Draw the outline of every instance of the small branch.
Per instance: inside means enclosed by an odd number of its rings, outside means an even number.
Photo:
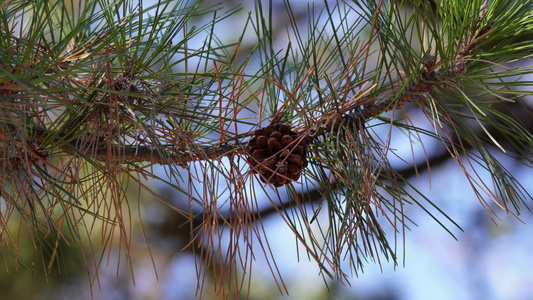
[[[77,138],[69,142],[59,138],[57,134],[51,134],[61,145],[55,149],[59,149],[64,153],[72,155],[78,155],[82,153],[88,155],[92,158],[100,160],[108,160],[113,159],[123,161],[147,161],[158,164],[167,164],[172,161],[177,164],[184,165],[189,162],[196,161],[214,159],[224,156],[237,155],[246,153],[245,147],[247,143],[241,142],[210,145],[197,145],[192,143],[182,147],[176,147],[169,145],[158,147],[138,145],[114,145],[110,147],[103,142],[99,142],[100,146],[94,147],[93,145],[83,146],[89,143],[83,138]],[[50,136],[50,130],[35,125],[33,140],[43,140],[46,136]],[[4,123],[4,126],[16,133],[16,129],[14,125]],[[42,156],[48,156],[50,153],[43,153]]]
[[[423,93],[431,93],[435,87],[449,87],[449,81],[467,72],[466,62],[492,30],[493,22],[485,26],[478,32],[481,21],[487,10],[486,0],[481,6],[479,16],[477,21],[471,32],[462,44],[461,49],[459,49],[455,58],[449,62],[440,61],[436,63],[434,55],[428,55],[423,62],[424,68],[419,76],[412,81],[407,88],[398,95],[382,101],[377,101],[372,104],[359,107],[353,112],[343,115],[337,114],[337,118],[328,119],[325,124],[320,125],[309,132],[310,138],[315,138],[329,132],[336,132],[339,128],[345,124],[352,124],[352,128],[361,129],[363,125],[371,119],[383,113],[394,109],[408,102],[414,101],[418,99],[417,95]],[[443,66],[447,64],[447,68],[442,67],[438,68],[435,66]]]
[[[183,165],[189,162],[202,160],[215,159],[219,157],[245,153],[245,147],[246,143],[236,143],[234,144],[226,144],[202,146],[195,145],[192,147],[174,148],[170,146],[164,148],[168,157],[162,156],[156,148],[148,146],[138,146],[132,145],[120,146],[116,146],[112,149],[101,147],[96,149],[92,156],[93,158],[101,160],[109,160],[109,153],[114,154],[114,157],[123,161],[148,161],[159,164],[166,164],[172,162]],[[75,143],[72,143],[68,146],[61,147],[66,153],[73,154],[77,154],[78,150],[74,147]]]

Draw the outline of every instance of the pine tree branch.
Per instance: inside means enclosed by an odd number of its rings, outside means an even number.
[[[282,201],[277,205],[268,206],[252,213],[252,219],[256,220],[267,217],[271,215],[277,215],[280,211],[284,211],[298,205],[314,204],[318,204],[323,201],[324,192],[320,188],[314,188],[297,194],[295,198],[303,200],[303,202],[298,203],[294,201]],[[447,162],[451,159],[450,154],[444,149],[438,154],[433,156],[427,160],[420,161],[416,164],[408,168],[400,168],[395,170],[399,175],[407,180],[431,168],[437,167]],[[173,217],[162,224],[160,228],[161,232],[168,235],[179,234],[188,234],[182,238],[188,238],[189,231],[178,231],[176,232],[162,229],[168,227],[175,228],[178,226],[184,226],[184,223],[192,221],[193,228],[200,228],[204,222],[203,215],[199,212],[192,212],[193,218],[189,220],[181,219],[181,222],[177,221]],[[489,133],[501,143],[505,142],[505,137],[497,130],[494,127]],[[526,118],[522,120],[525,129],[533,131],[533,119]],[[228,219],[232,218],[231,214],[226,216],[220,216],[218,220],[218,224],[226,224]],[[458,144],[460,143],[458,136],[453,136],[453,143]],[[472,150],[472,146],[464,142],[466,151]],[[333,182],[331,186],[338,188],[343,188],[337,182]],[[481,129],[478,134],[484,134]],[[515,105],[517,109],[520,109],[519,105]],[[515,149],[517,152],[521,149]],[[166,222],[172,222],[172,225]]]
[[[467,71],[466,62],[479,46],[481,43],[489,34],[493,24],[485,26],[476,34],[478,28],[486,9],[482,9],[478,21],[467,39],[462,42],[463,46],[458,52],[457,56],[449,62],[445,61],[440,61],[436,62],[434,56],[428,55],[423,62],[424,68],[419,77],[412,80],[406,89],[396,96],[364,106],[364,108],[356,107],[353,112],[343,115],[336,114],[337,117],[329,119],[327,123],[317,128],[311,130],[309,136],[313,138],[320,136],[328,132],[336,132],[342,127],[349,123],[352,127],[360,130],[365,123],[369,120],[386,112],[397,108],[409,102],[417,101],[422,93],[433,93],[437,87],[444,88],[449,87],[450,81],[454,81]]]
[[[424,68],[419,78],[412,81],[407,88],[397,96],[384,100],[375,102],[362,108],[357,107],[351,112],[344,115],[336,114],[325,123],[314,128],[309,131],[308,142],[329,132],[336,132],[341,128],[350,125],[358,130],[371,119],[406,103],[416,101],[419,95],[425,93],[432,93],[436,87],[448,87],[450,81],[466,72],[466,61],[491,31],[492,24],[486,26],[475,36],[479,23],[476,23],[468,40],[463,41],[463,46],[454,60],[448,63],[442,61],[436,62],[434,56],[428,55],[424,62]],[[172,162],[182,165],[193,161],[213,159],[224,156],[247,154],[245,141],[218,145],[197,145],[192,143],[186,147],[166,146],[168,158],[153,154],[159,152],[153,147],[148,146],[132,145],[115,146],[111,149],[104,147],[97,148],[92,152],[93,158],[103,160],[109,159],[109,153],[113,153],[122,161],[148,161],[153,163],[162,164]],[[76,140],[61,148],[68,154],[77,154],[76,145],[80,145]],[[446,65],[446,67],[435,67],[439,65]],[[251,135],[246,133],[242,136]]]
[[[163,146],[166,152],[165,153],[169,157],[163,157],[160,155],[161,151],[154,147],[146,146],[137,146],[133,145],[115,146],[111,149],[107,147],[99,147],[93,150],[91,154],[92,158],[102,160],[108,160],[111,152],[113,158],[120,161],[141,162],[149,162],[159,164],[175,163],[183,166],[187,163],[195,161],[215,159],[221,157],[240,154],[244,154],[246,143],[234,143],[232,144],[208,145],[192,145],[188,147],[175,148],[171,145]],[[75,148],[77,142],[72,142],[67,146],[62,147],[68,154],[77,154],[79,150]]]
[[[439,22],[426,17],[421,7],[407,21],[388,13],[400,15],[401,7],[392,2],[385,13],[383,3],[366,2],[358,13],[362,25],[372,25],[370,37],[362,43],[358,38],[362,33],[350,18],[337,20],[327,3],[322,15],[328,20],[310,20],[308,38],[294,25],[287,51],[275,49],[272,12],[267,19],[259,0],[255,22],[249,21],[259,37],[244,63],[237,65],[240,46],[233,57],[214,35],[215,22],[204,28],[210,33],[202,47],[190,50],[188,41],[200,31],[184,25],[194,13],[184,15],[178,6],[172,12],[138,24],[135,19],[146,11],[133,12],[125,19],[104,7],[107,23],[96,17],[82,27],[74,26],[55,36],[56,25],[43,23],[39,32],[54,35],[54,44],[34,33],[13,41],[19,54],[6,46],[5,78],[0,85],[0,94],[7,102],[0,127],[4,145],[4,194],[10,207],[22,208],[23,217],[55,230],[57,220],[52,213],[42,216],[24,208],[27,203],[40,205],[42,211],[53,212],[62,204],[68,224],[78,224],[78,210],[107,220],[121,230],[121,245],[130,247],[122,207],[128,205],[125,180],[136,180],[137,175],[151,175],[187,195],[188,210],[174,220],[183,230],[173,233],[200,247],[205,267],[218,260],[225,279],[232,276],[240,260],[247,274],[248,260],[255,256],[252,244],[267,245],[260,218],[279,213],[325,274],[343,280],[342,262],[348,256],[356,270],[363,260],[396,259],[396,252],[382,232],[389,224],[396,233],[405,228],[404,204],[415,203],[428,212],[410,193],[408,180],[415,174],[454,158],[471,180],[470,167],[484,166],[491,173],[495,191],[478,176],[471,181],[482,181],[478,187],[492,199],[510,195],[512,205],[526,197],[495,159],[489,146],[490,142],[519,150],[532,140],[525,130],[533,126],[498,110],[498,100],[473,99],[461,85],[477,85],[482,95],[500,92],[505,75],[525,75],[525,71],[494,74],[500,85],[486,84],[495,77],[483,76],[480,58],[496,65],[517,59],[517,49],[531,49],[515,43],[513,54],[503,55],[501,50],[479,51],[486,38],[500,44],[518,17],[490,12],[496,23],[485,20],[488,0],[464,13],[456,2],[444,7]],[[412,142],[421,134],[441,140],[446,151],[425,153],[426,159],[407,169],[395,169],[389,160],[392,131],[396,127],[407,131]],[[308,160],[313,167],[304,172],[315,187],[299,193],[293,188],[287,198],[274,199],[269,188],[255,189],[253,173],[282,179],[264,181],[281,188],[291,178],[306,168]],[[310,227],[307,206],[327,202],[328,223]],[[162,177],[134,168],[112,168],[136,162],[164,164],[169,172]],[[408,104],[415,104],[431,123],[435,132],[413,125]],[[266,127],[242,133],[241,127],[252,117],[262,121],[272,116],[272,129],[267,135]],[[404,112],[405,122],[376,117],[399,108]],[[247,63],[252,55],[258,56],[260,70],[250,76]],[[373,131],[373,124],[391,126],[386,139]],[[265,191],[272,205],[259,208],[256,201]],[[277,151],[292,159],[293,166],[279,158]],[[377,66],[368,63],[372,52],[377,53]],[[319,26],[324,23],[333,28],[333,35]],[[525,160],[531,152],[525,150],[517,155]],[[66,155],[67,159],[47,160],[55,155]],[[207,164],[190,164],[200,160],[213,160]],[[350,10],[339,6],[339,16]],[[294,19],[287,0],[289,19]],[[243,160],[250,164],[250,168],[242,167]],[[258,108],[249,104],[257,99]],[[173,168],[183,166],[185,173]],[[244,155],[246,160],[232,159]]]
[[[457,52],[457,56],[449,61],[435,61],[435,57],[428,54],[423,63],[424,67],[419,76],[412,79],[407,87],[399,94],[380,101],[362,100],[369,105],[353,107],[351,111],[343,115],[338,113],[334,114],[323,122],[310,129],[302,130],[307,133],[307,142],[311,142],[318,137],[331,132],[337,132],[340,128],[348,127],[359,131],[371,119],[386,112],[397,108],[408,102],[418,101],[420,95],[426,93],[433,93],[436,87],[445,88],[458,77],[466,72],[466,62],[488,35],[493,24],[486,25],[478,32],[482,19],[486,12],[486,1],[480,9],[479,17],[469,34],[462,43],[462,47]],[[91,158],[103,160],[115,159],[121,161],[150,162],[160,164],[166,164],[171,162],[184,166],[187,162],[212,159],[227,156],[247,154],[246,147],[247,142],[239,142],[215,145],[202,145],[191,142],[184,146],[172,145],[162,146],[166,151],[165,155],[153,155],[157,153],[161,153],[157,146],[106,144],[91,150]],[[64,152],[70,154],[83,153],[87,151],[78,148],[83,144],[79,138],[59,147]],[[250,136],[249,132],[240,136]],[[134,85],[126,84],[127,89]],[[39,129],[37,129],[37,138],[39,138]],[[41,132],[49,131],[42,128]],[[134,93],[141,93],[136,89]]]

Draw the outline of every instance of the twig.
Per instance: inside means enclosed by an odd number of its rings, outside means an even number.
[[[213,159],[219,157],[245,153],[245,148],[246,143],[236,143],[232,144],[209,145],[203,146],[195,146],[195,148],[173,148],[172,146],[164,147],[169,157],[164,157],[160,155],[156,148],[148,146],[137,146],[133,145],[117,146],[112,149],[101,147],[96,149],[93,153],[92,158],[103,160],[109,159],[108,153],[115,153],[114,157],[123,161],[148,161],[159,164],[165,164],[172,162],[182,165],[194,161]],[[64,151],[71,154],[76,154],[77,150],[72,146],[75,144],[71,142],[69,146],[63,146]]]

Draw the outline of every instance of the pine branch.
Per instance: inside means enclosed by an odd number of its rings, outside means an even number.
[[[341,127],[360,128],[367,122],[375,117],[408,103],[419,99],[417,95],[425,93],[433,93],[436,87],[448,87],[450,81],[457,81],[455,78],[460,76],[466,72],[466,62],[489,33],[492,24],[485,26],[480,30],[478,35],[475,34],[483,17],[482,13],[467,40],[462,41],[463,46],[459,51],[457,57],[450,63],[440,61],[436,63],[434,57],[430,55],[424,61],[424,69],[418,79],[411,80],[409,86],[397,96],[381,101],[369,101],[362,98],[361,102],[372,104],[362,107],[354,107],[352,112],[344,114],[334,114],[334,118],[329,118],[326,123],[306,131],[309,132],[310,141],[329,132],[337,132]],[[94,159],[104,160],[109,159],[109,152],[115,153],[120,160],[141,162],[146,161],[158,164],[165,164],[171,161],[180,165],[199,160],[206,160],[229,156],[246,154],[246,143],[238,142],[221,145],[202,145],[192,144],[185,147],[176,147],[176,145],[169,145],[165,147],[169,155],[168,160],[153,154],[159,152],[151,146],[115,145],[112,150],[107,147],[97,148],[92,154]],[[75,149],[79,142],[75,140],[67,146],[61,147],[66,153],[75,154],[80,151]],[[13,92],[12,88],[6,87],[4,90]],[[45,129],[37,131],[37,140],[40,133]],[[250,132],[242,134],[242,136],[250,136]],[[446,65],[446,67],[436,68],[440,65]]]
[[[104,244],[117,235],[121,249],[130,249],[130,201],[125,190],[131,180],[140,185],[144,191],[161,198],[138,178],[151,177],[187,195],[188,212],[175,208],[188,221],[189,237],[204,265],[213,267],[224,293],[230,290],[236,270],[247,271],[256,255],[252,246],[259,244],[269,262],[273,260],[261,218],[279,212],[297,239],[326,276],[342,281],[346,279],[345,258],[356,275],[364,260],[397,260],[396,245],[391,245],[385,233],[387,227],[396,234],[404,234],[410,220],[403,208],[414,203],[450,232],[439,219],[446,214],[408,183],[409,177],[448,158],[455,160],[488,212],[487,197],[509,212],[517,211],[529,194],[493,155],[493,148],[532,166],[530,146],[533,141],[530,122],[503,110],[512,102],[523,104],[522,96],[532,92],[512,89],[530,82],[505,80],[531,74],[530,67],[506,68],[506,64],[522,58],[533,46],[518,41],[519,36],[531,34],[532,24],[528,15],[531,2],[512,5],[507,1],[453,1],[435,4],[433,16],[426,2],[415,1],[415,10],[404,19],[397,2],[325,3],[324,7],[310,6],[304,33],[289,2],[284,2],[289,21],[287,49],[277,49],[274,8],[257,1],[254,14],[250,14],[236,44],[225,44],[214,34],[219,22],[232,14],[195,3],[160,1],[149,9],[126,2],[88,1],[76,17],[62,2],[36,4],[16,1],[0,7],[0,72],[0,147],[0,192],[8,205],[7,216],[16,210],[34,231],[67,240],[66,229],[71,239],[81,244],[80,230],[90,236],[96,222],[104,223],[101,234]],[[394,129],[404,130],[412,143],[423,135],[441,141],[447,152],[432,156],[408,169],[396,170],[388,159],[395,153],[391,142]],[[309,204],[320,202],[328,222],[320,224],[317,211],[309,214]],[[412,117],[415,110],[428,119],[431,129],[422,128]],[[252,48],[240,45],[249,30],[258,36]],[[492,186],[477,174],[476,167],[484,168],[492,175]],[[164,164],[166,175],[160,177],[145,166]],[[274,263],[271,270],[282,292],[287,290]],[[272,206],[260,210],[257,199],[267,196]],[[32,22],[27,25],[16,21],[30,13]],[[206,17],[211,20],[201,26],[188,25]],[[0,230],[10,236],[9,227],[2,222]],[[431,206],[443,216],[432,215],[426,206]],[[198,272],[199,279],[207,276],[206,267]],[[91,215],[93,224],[84,223]]]
[[[276,206],[266,207],[265,209],[255,212],[256,215],[264,218],[269,216],[278,214],[279,211],[286,211],[292,207],[299,205],[318,204],[324,200],[324,191],[318,188],[315,188],[299,193],[295,198],[304,200],[301,204],[293,201],[284,201]],[[426,160],[420,161],[413,165],[407,168],[398,168],[396,171],[401,177],[407,180],[424,172],[430,168],[435,168],[449,161],[450,159],[450,154],[444,148],[437,155],[433,155]],[[489,133],[497,139],[501,143],[505,142],[506,137],[502,135],[496,130],[492,128]],[[533,123],[532,119],[523,119],[523,124],[526,129],[533,132]],[[461,144],[465,144],[465,150],[469,152],[473,148],[464,141],[459,143],[458,136],[454,136],[453,143],[457,145]],[[195,227],[200,225],[202,221],[198,218],[195,218],[193,222]],[[337,182],[333,182],[332,186],[339,188],[343,188]],[[522,149],[515,149],[514,152],[518,152]],[[483,131],[478,131],[479,135],[483,134]],[[223,218],[218,221],[223,223]]]

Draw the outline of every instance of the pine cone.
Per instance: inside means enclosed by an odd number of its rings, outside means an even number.
[[[280,123],[276,123],[263,128],[259,129],[254,132],[255,136],[250,141],[248,145],[248,151],[249,155],[247,160],[252,168],[252,172],[259,173],[262,181],[266,183],[270,183],[277,187],[280,187],[286,184],[299,179],[301,172],[308,164],[306,157],[307,149],[307,145],[305,139],[298,139],[299,135],[292,131],[288,125]]]

